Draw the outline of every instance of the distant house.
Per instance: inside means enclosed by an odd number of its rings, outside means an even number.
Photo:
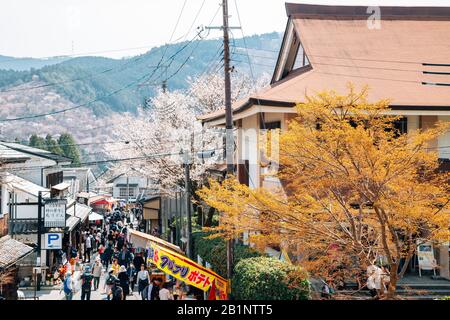
[[[286,3],[288,20],[283,41],[270,85],[258,92],[236,102],[233,106],[234,125],[237,129],[237,148],[234,162],[238,164],[236,175],[242,183],[254,188],[264,187],[268,188],[282,186],[278,178],[265,174],[271,171],[271,164],[266,161],[262,141],[258,137],[275,129],[287,131],[289,121],[296,116],[296,103],[306,102],[306,97],[327,90],[332,90],[342,93],[347,92],[347,84],[352,82],[357,90],[369,85],[369,100],[373,102],[383,99],[390,99],[391,114],[403,117],[397,124],[399,130],[405,133],[418,129],[431,128],[437,121],[450,122],[450,75],[449,70],[450,44],[450,7],[380,7],[381,17],[379,28],[371,24],[373,20],[364,6],[330,6]],[[432,142],[431,148],[438,151],[443,164],[442,170],[450,170],[450,132]],[[219,111],[198,117],[206,127],[225,127],[225,110]],[[449,257],[448,246],[440,246],[439,251],[442,276],[449,278]]]
[[[96,188],[97,183],[97,179],[93,173],[91,168],[77,168],[66,167],[62,168],[52,168],[44,170],[44,175],[47,176],[55,174],[62,172],[62,182],[70,183],[69,194],[74,198],[77,193],[84,192],[89,192]]]
[[[132,202],[135,202],[138,197],[145,195],[153,191],[153,184],[151,179],[147,177],[137,176],[134,172],[134,175],[121,174],[107,181],[107,184],[112,184],[112,196],[117,199],[121,199]]]
[[[8,163],[3,166],[4,169],[14,173],[16,175],[44,187],[50,187],[52,183],[51,177],[45,174],[45,171],[55,167],[59,168],[65,165],[69,165],[72,163],[72,159],[44,150],[15,143],[4,142],[0,142],[1,147],[0,152],[7,152],[4,150],[8,149],[19,153],[28,158],[26,161],[19,163]],[[58,181],[53,184],[57,184],[63,181]]]
[[[3,182],[5,177],[4,166],[8,164],[22,164],[31,159],[28,156],[4,146],[0,144],[0,184],[1,188],[0,197],[0,236],[5,236],[8,232],[8,212],[10,211],[5,210],[5,206],[7,206],[7,202],[9,198],[9,194],[7,193],[7,189],[3,187]]]

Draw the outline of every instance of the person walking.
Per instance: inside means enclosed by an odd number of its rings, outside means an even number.
[[[66,300],[72,300],[73,296],[74,284],[71,271],[68,271],[66,274],[63,285],[64,295],[65,293]]]
[[[167,282],[165,282],[162,289],[160,290],[159,291],[159,300],[174,300],[174,298],[172,294],[169,290],[169,283]]]
[[[90,262],[91,253],[92,249],[92,236],[88,233],[86,233],[85,246],[85,262]]]
[[[127,272],[127,268],[123,265],[121,265],[119,273],[118,278],[120,282],[120,287],[122,288],[123,294],[123,300],[126,300],[126,298],[129,294],[130,293],[130,289],[129,285],[130,285],[129,277]]]
[[[140,269],[140,266],[144,264],[145,264],[144,257],[143,259],[142,254],[141,252],[137,252],[133,260],[133,263],[135,267]]]
[[[118,278],[114,276],[112,268],[111,268],[108,273],[105,280],[104,289],[107,296],[107,300],[110,300],[111,298],[112,293],[112,289],[117,279]]]
[[[113,271],[113,275],[117,277],[119,273],[120,269],[120,265],[118,264],[118,260],[116,259],[114,259],[112,264],[111,267]]]
[[[150,277],[149,272],[145,269],[145,265],[141,263],[140,270],[137,275],[138,285],[138,292],[141,296],[141,294],[144,290],[150,283]]]
[[[102,264],[99,257],[97,257],[96,260],[95,265],[94,263],[93,269],[94,285],[94,291],[97,291],[99,286],[100,280],[100,278],[102,274],[103,265]]]
[[[120,280],[118,279],[116,279],[112,287],[111,293],[112,297],[111,300],[114,301],[120,301],[124,300],[124,295],[122,287],[120,285]]]
[[[112,258],[114,250],[110,244],[108,244],[103,253],[103,257],[104,263],[106,268],[108,268]]]
[[[131,260],[131,255],[127,247],[128,246],[124,246],[119,254],[118,259],[118,261],[119,265],[124,266],[127,268],[132,259]]]
[[[135,268],[133,263],[130,263],[130,265],[127,271],[130,280],[130,284],[131,292],[135,291],[134,290],[134,289],[137,279],[137,272],[136,268]]]
[[[83,274],[80,278],[82,280],[81,291],[81,300],[90,300],[91,293],[92,287],[93,276],[91,272],[91,270],[89,266],[85,266],[85,271]]]
[[[148,300],[160,300],[159,293],[162,280],[161,278],[157,278],[155,279],[154,279],[151,286],[148,287],[150,287],[148,291]]]

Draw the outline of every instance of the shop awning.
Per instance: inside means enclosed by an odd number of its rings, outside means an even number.
[[[97,205],[109,205],[118,201],[114,199],[104,199],[106,198],[98,200],[96,201],[94,201],[90,204]]]
[[[70,184],[66,182],[63,182],[61,183],[51,187],[52,190],[63,191],[69,188],[70,186]]]
[[[10,236],[5,236],[0,239],[0,269],[5,269],[12,265],[13,265],[35,250],[31,246],[26,245],[21,242],[11,238]]]
[[[94,212],[89,215],[89,221],[93,221],[104,220],[104,216],[101,215],[97,213]]]
[[[74,217],[75,216],[70,216],[66,221],[66,227],[68,232],[71,232],[77,225],[80,221],[80,218]]]
[[[148,248],[150,247],[150,243],[154,243],[158,245],[175,251],[179,253],[184,254],[184,252],[177,246],[169,242],[163,240],[157,237],[144,233],[131,229],[129,231],[129,240],[135,247]]]
[[[92,210],[92,208],[85,205],[79,203],[75,203],[75,204],[70,206],[66,211],[66,214],[70,216],[66,219],[66,227],[70,233],[76,226],[78,223],[82,223],[87,220]]]

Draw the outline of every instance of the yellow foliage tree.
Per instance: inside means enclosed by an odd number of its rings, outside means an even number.
[[[430,147],[430,143],[447,130],[447,125],[440,123],[428,130],[418,130],[403,134],[396,129],[394,123],[400,118],[389,115],[389,100],[384,100],[369,104],[367,97],[368,89],[356,92],[351,85],[348,94],[340,95],[334,92],[325,92],[312,97],[297,106],[298,116],[289,123],[289,129],[280,135],[280,169],[277,175],[283,183],[283,190],[250,189],[232,177],[222,183],[211,181],[210,186],[199,191],[199,196],[209,205],[222,213],[219,227],[215,228],[217,235],[227,238],[238,238],[245,232],[250,234],[250,240],[259,247],[276,244],[286,248],[296,248],[303,258],[301,262],[314,275],[330,275],[340,270],[343,277],[365,274],[365,268],[373,263],[377,257],[383,256],[387,262],[390,280],[385,297],[394,298],[398,279],[402,276],[419,242],[449,241],[449,202],[448,173],[440,172],[437,152]],[[400,269],[400,259],[405,259],[404,265]]]

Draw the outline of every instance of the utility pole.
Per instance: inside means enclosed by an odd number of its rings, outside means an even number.
[[[187,214],[187,251],[188,257],[192,259],[192,223],[191,221],[192,219],[191,214],[192,216],[191,207],[191,194],[190,171],[190,161],[189,152],[185,150],[184,155],[185,177],[185,183]]]
[[[234,146],[233,119],[231,97],[230,53],[229,38],[229,25],[228,4],[228,0],[223,0],[222,9],[223,7],[223,25],[224,57],[225,88],[225,99],[226,121],[226,153],[227,175],[232,175],[234,172],[234,163],[233,158]],[[233,240],[231,239],[227,241],[227,276],[230,281],[233,274],[233,265],[234,255]]]

